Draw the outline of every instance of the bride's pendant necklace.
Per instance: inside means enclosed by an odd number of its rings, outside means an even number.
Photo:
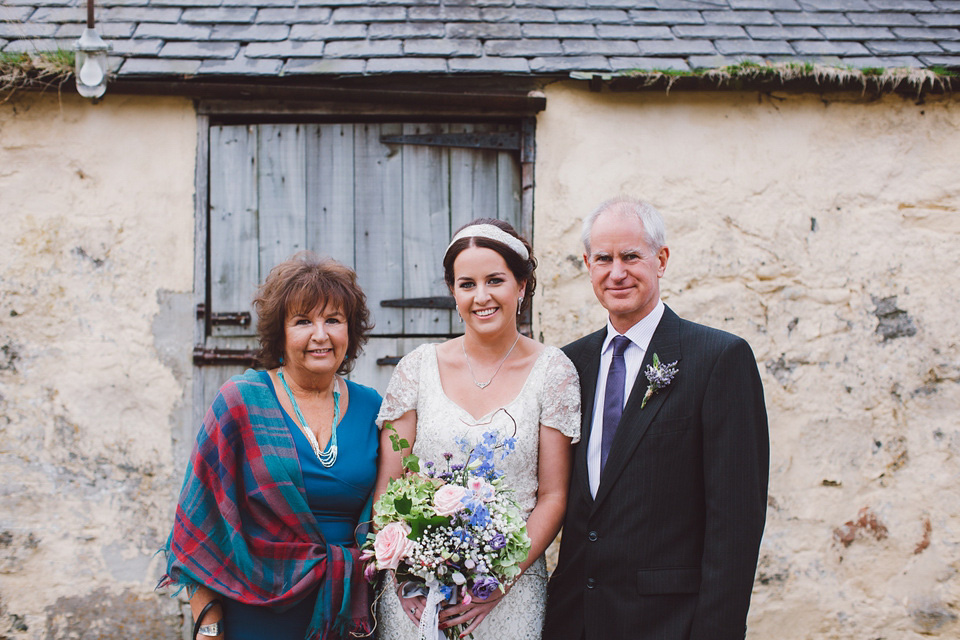
[[[320,462],[327,469],[335,464],[338,455],[337,432],[340,415],[339,403],[340,395],[339,379],[334,375],[334,408],[331,438],[326,451],[321,451],[316,435],[308,426],[291,389],[286,381],[281,366],[277,374],[290,400],[299,421],[300,429],[309,442]]]
[[[491,383],[500,370],[501,368],[516,346],[520,337],[519,331],[513,344],[502,359],[491,377],[485,382],[481,382],[477,381],[468,356],[465,349],[465,338],[461,343],[462,351],[472,379],[474,383],[478,388],[483,389]]]

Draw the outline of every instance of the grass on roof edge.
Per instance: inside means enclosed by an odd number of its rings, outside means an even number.
[[[67,50],[56,50],[51,52],[21,53],[0,53],[0,92],[6,92],[6,96],[0,96],[0,103],[8,99],[19,89],[30,87],[46,88],[60,85],[72,76],[75,63],[75,52]]]
[[[811,62],[786,62],[772,63],[742,62],[738,64],[709,69],[681,70],[670,69],[636,70],[621,72],[616,76],[642,79],[647,86],[666,80],[666,91],[680,78],[699,78],[716,83],[717,88],[736,86],[746,81],[778,81],[782,84],[798,80],[811,80],[817,84],[836,84],[862,87],[864,91],[871,85],[880,90],[892,91],[907,88],[921,92],[925,89],[951,90],[960,78],[960,74],[940,65],[927,68],[895,68],[830,66]]]

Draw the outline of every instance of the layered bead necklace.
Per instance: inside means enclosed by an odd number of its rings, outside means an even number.
[[[331,438],[325,451],[321,451],[319,443],[315,434],[309,427],[300,409],[292,391],[285,379],[282,367],[279,367],[277,374],[291,402],[299,422],[300,429],[312,447],[321,464],[326,468],[333,466],[337,460],[338,450],[337,430],[340,419],[340,410],[339,406],[340,392],[339,380],[335,374],[333,395],[334,401],[334,408]]]

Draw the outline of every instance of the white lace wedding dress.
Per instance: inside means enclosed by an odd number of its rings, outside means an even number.
[[[452,463],[463,462],[465,458],[455,440],[463,436],[476,443],[484,432],[495,429],[504,436],[516,436],[516,449],[499,465],[527,518],[535,506],[538,486],[539,425],[555,428],[577,442],[580,429],[580,396],[578,375],[569,359],[556,347],[547,347],[541,352],[516,398],[498,410],[476,419],[444,394],[440,379],[435,344],[421,346],[401,360],[390,381],[377,421],[380,426],[412,409],[417,410],[417,431],[413,452],[422,462],[431,461],[441,463],[445,452],[453,453]],[[542,555],[521,577],[511,590],[482,622],[473,634],[476,640],[540,640],[545,608],[547,577],[545,562]],[[417,629],[403,611],[392,584],[386,587],[378,603],[376,636],[382,640],[405,640],[417,637]]]

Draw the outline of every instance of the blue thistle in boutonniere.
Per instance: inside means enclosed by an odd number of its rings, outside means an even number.
[[[646,368],[645,375],[649,383],[645,394],[642,400],[640,410],[644,408],[648,400],[658,391],[669,385],[678,371],[676,366],[678,361],[668,364],[662,364],[657,354],[653,353],[653,363]]]

